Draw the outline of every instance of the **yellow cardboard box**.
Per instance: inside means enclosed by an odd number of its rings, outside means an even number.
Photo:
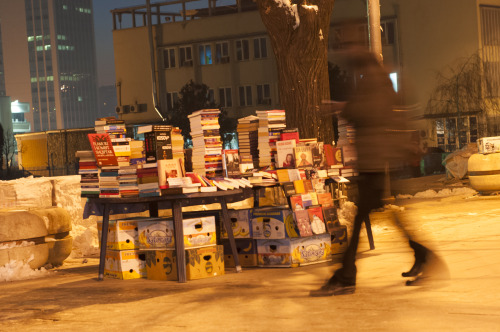
[[[175,248],[174,233],[173,220],[164,218],[160,219],[158,217],[154,219],[141,221],[138,225],[139,239],[139,248],[147,250],[152,249],[158,249]]]
[[[340,225],[342,226],[335,227],[330,230],[331,236],[331,250],[332,254],[339,254],[343,253],[347,250],[348,244],[348,240],[347,227],[344,225]]]
[[[110,220],[109,223],[107,241],[107,249],[119,250],[139,249],[138,232],[138,221],[142,219],[135,217],[134,218],[130,218],[114,220]],[[99,242],[101,238],[102,226],[102,220],[97,221],[98,234]]]
[[[228,214],[231,222],[234,238],[252,238],[251,229],[252,209],[246,209],[244,210],[228,210]],[[222,238],[227,239],[228,237],[225,227],[224,223],[222,223],[221,231],[222,233]]]
[[[184,219],[183,224],[184,242],[185,248],[190,248],[215,245],[216,243],[216,233],[215,216],[209,216],[207,217],[196,218],[188,219]]]
[[[146,270],[145,255],[137,250],[108,250],[106,252],[104,274],[109,277],[119,279],[127,279],[146,278]]]
[[[253,267],[258,265],[257,252],[257,240],[251,239],[235,239],[236,249],[237,249],[240,265],[243,267]],[[225,239],[222,242],[224,248],[225,260],[225,267],[235,267],[234,260],[231,249],[229,241]]]
[[[331,254],[331,241],[330,234],[325,233],[303,238],[295,238],[268,240],[257,240],[258,261],[258,265],[264,267],[293,267],[323,262],[327,260]]]
[[[186,274],[187,280],[192,280],[206,278],[224,274],[224,254],[222,245],[213,245],[208,247],[194,248],[185,250],[186,260]],[[177,262],[175,250],[151,250],[146,252],[146,262],[147,278],[153,280],[177,280]]]

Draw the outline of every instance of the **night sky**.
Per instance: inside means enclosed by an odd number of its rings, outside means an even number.
[[[142,5],[146,4],[146,0],[93,0],[95,32],[98,78],[98,86],[110,85],[114,85],[115,79],[113,46],[112,33],[112,16],[109,10],[137,5]],[[152,4],[159,1],[150,1]]]

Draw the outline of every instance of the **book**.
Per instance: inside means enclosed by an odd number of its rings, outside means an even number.
[[[304,168],[308,168],[313,166],[312,161],[312,146],[310,145],[302,144],[298,144],[295,148],[295,153],[296,167],[304,169]]]
[[[332,232],[334,228],[335,228],[341,225],[338,219],[337,209],[333,206],[324,206],[326,207],[322,207],[323,212],[324,220],[326,227],[329,232]]]
[[[307,180],[302,180],[304,187],[304,189],[306,193],[310,193],[315,191],[313,187],[312,182],[311,180],[305,179]]]
[[[279,182],[290,182],[289,174],[288,169],[277,169],[276,172],[278,179]]]
[[[290,207],[292,210],[293,211],[304,210],[304,208],[302,202],[302,196],[300,195],[294,195],[290,196]]]
[[[299,135],[298,128],[295,128],[291,129],[283,129],[281,133],[280,134],[280,139],[281,141],[290,140],[295,140],[296,143],[299,143]]]
[[[108,134],[88,134],[88,138],[98,166],[100,167],[110,165],[118,165],[118,162],[114,152],[111,140]]]
[[[181,178],[183,174],[178,160],[176,159],[164,159],[162,160],[158,160],[158,180],[160,189],[168,188],[167,178]]]
[[[276,167],[281,168],[295,168],[295,158],[294,149],[296,145],[296,140],[284,140],[276,142],[277,158],[277,163]]]
[[[223,156],[222,161],[222,165],[225,176],[230,177],[235,177],[240,175],[239,162],[240,164],[239,151],[236,149],[233,149],[229,150],[222,150],[222,154]]]
[[[323,212],[320,206],[312,206],[307,209],[307,210],[311,227],[313,234],[322,234],[326,232],[326,227],[324,221]]]
[[[173,159],[172,144],[172,126],[162,126],[157,129],[163,128],[160,130],[155,130],[156,126],[152,126],[153,130],[148,132],[144,132],[145,152],[146,163],[152,163],[164,159]]]
[[[323,142],[318,142],[312,145],[312,161],[313,167],[318,169],[323,168],[324,168],[326,163],[325,162],[324,150],[324,146]]]
[[[293,184],[293,182],[284,182],[286,183],[282,183],[282,185],[283,191],[286,197],[289,197],[296,194],[295,188]]]
[[[288,169],[288,174],[290,182],[291,181],[300,180],[301,178],[300,171],[297,169]]]
[[[326,192],[324,193],[318,193],[317,196],[318,200],[318,204],[322,206],[322,207],[326,207],[333,206],[333,200],[331,192]]]
[[[299,194],[305,193],[305,190],[303,180],[297,180],[293,181],[293,182],[295,190],[296,193]]]
[[[306,209],[311,206],[312,206],[312,198],[310,194],[301,194],[302,203],[302,207],[305,209]]]
[[[311,225],[309,219],[309,214],[307,210],[296,210],[294,213],[296,223],[299,233],[301,237],[312,236],[313,234],[311,229]]]
[[[330,167],[338,165],[342,165],[342,149],[337,147],[334,147],[330,144],[324,144],[324,149],[325,159],[327,167]]]

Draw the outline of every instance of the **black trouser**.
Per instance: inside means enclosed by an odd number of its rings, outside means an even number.
[[[343,266],[334,273],[334,277],[330,280],[335,279],[343,284],[352,285],[356,284],[356,268],[355,264],[356,256],[359,240],[359,236],[362,224],[369,216],[370,211],[383,206],[382,201],[384,189],[385,177],[385,173],[381,172],[376,173],[360,173],[357,184],[358,184],[359,197],[357,214],[354,220],[354,225],[350,242],[348,248],[344,254],[342,262]]]

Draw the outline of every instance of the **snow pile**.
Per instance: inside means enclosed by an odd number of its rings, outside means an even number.
[[[40,277],[51,273],[43,267],[38,270],[34,270],[29,266],[29,262],[34,259],[34,256],[32,255],[29,260],[25,262],[13,260],[8,263],[0,268],[0,282],[10,281],[31,279]]]
[[[339,222],[343,225],[347,226],[348,231],[348,235],[352,234],[351,230],[352,230],[354,223],[354,219],[356,215],[357,211],[357,207],[353,202],[349,201],[345,201],[341,206],[338,217],[339,217]]]
[[[296,29],[300,24],[300,18],[298,12],[297,5],[291,3],[291,0],[275,0],[276,4],[277,2],[278,7],[281,7],[288,11],[291,16],[295,19],[295,24],[293,28]]]
[[[29,241],[22,241],[22,242],[18,244],[15,241],[13,242],[4,243],[0,244],[0,250],[5,249],[10,249],[16,247],[23,247],[35,245],[35,242]]]
[[[77,225],[73,225],[73,230],[72,228],[71,234],[73,238],[73,249],[70,255],[71,258],[77,258],[81,257],[97,255],[99,253],[98,232],[95,220],[92,225],[87,226],[83,224]],[[90,218],[86,220],[89,221]]]
[[[29,207],[36,207],[43,208],[53,206],[52,197],[52,184],[48,178],[35,178],[31,175],[30,177],[22,178],[16,180],[4,181],[0,181],[0,208]]]
[[[401,212],[405,211],[405,207],[401,207],[396,205],[391,204],[387,204],[383,206],[384,210],[385,210],[401,211]]]
[[[81,177],[80,175],[75,175],[71,176],[65,176],[50,178],[53,184],[54,198],[54,203],[57,207],[61,207],[68,211],[74,224],[79,224],[82,219],[83,212],[80,181]]]
[[[451,189],[451,190],[447,188],[441,190],[437,192],[431,189],[415,194],[414,198],[439,198],[451,196],[464,195],[476,195],[477,193],[475,190],[467,187],[462,187],[460,188],[455,188]]]

